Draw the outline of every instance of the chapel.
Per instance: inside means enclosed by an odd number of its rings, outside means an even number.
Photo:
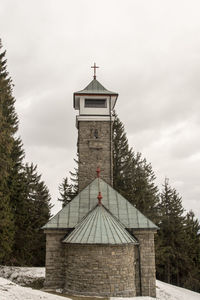
[[[112,125],[113,121],[112,112],[117,102],[118,94],[108,90],[96,79],[96,64],[94,64],[94,74],[93,79],[84,89],[74,93],[73,98],[73,108],[79,112],[76,118],[76,126],[78,130],[78,140],[77,144],[79,159],[79,193],[74,199],[60,210],[43,228],[46,235],[46,268],[45,289],[51,291],[62,290],[65,294],[91,296],[120,297],[149,296],[156,297],[154,236],[158,228],[153,222],[146,217],[112,187],[113,181]]]

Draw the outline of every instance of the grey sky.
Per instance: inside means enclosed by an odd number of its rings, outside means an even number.
[[[26,160],[38,164],[38,168],[51,192],[52,201],[55,205],[53,212],[57,211],[60,207],[56,200],[58,195],[58,185],[74,166],[73,160],[76,150],[77,131],[75,127],[75,112],[72,106],[72,92],[83,89],[92,79],[92,71],[90,67],[95,61],[100,67],[97,73],[97,79],[108,89],[120,93],[116,107],[118,115],[125,125],[130,145],[136,151],[140,151],[152,165],[157,177],[157,182],[160,186],[164,181],[165,176],[170,179],[170,184],[175,187],[182,197],[184,206],[187,210],[192,209],[200,218],[200,98],[200,16],[200,1],[170,0],[166,1],[158,0],[100,0],[69,1],[63,0],[2,0],[0,8],[0,20],[1,36],[4,47],[7,51],[8,69],[15,85],[16,108],[20,119],[20,132],[26,152]]]

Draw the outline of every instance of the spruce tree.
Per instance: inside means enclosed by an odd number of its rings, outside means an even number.
[[[169,185],[169,180],[165,179],[163,190],[160,195],[160,202],[159,207],[160,221],[159,225],[160,229],[156,240],[156,257],[157,273],[158,279],[162,280],[168,283],[172,283],[180,286],[180,280],[181,274],[187,263],[187,257],[185,254],[184,243],[185,239],[184,222],[185,219],[183,215],[184,210],[182,204],[182,200],[176,190]]]
[[[132,149],[129,149],[128,141],[126,135],[125,131],[124,126],[120,120],[115,112],[114,111],[113,117],[114,115],[113,130],[113,186],[119,193],[128,198],[127,195],[128,189],[130,185],[131,187],[131,182],[130,169],[132,165],[132,160],[133,156]]]
[[[135,206],[143,213],[153,221],[157,221],[157,205],[159,201],[158,194],[158,189],[155,183],[155,175],[150,164],[146,162],[146,159],[142,158],[141,153],[137,152],[135,153],[132,148],[129,148],[128,141],[125,131],[123,123],[119,119],[116,113],[114,113],[113,134],[113,184],[114,188]]]
[[[38,175],[37,170],[37,166],[31,165],[26,164],[22,173],[24,185],[23,191],[24,193],[24,198],[18,205],[18,210],[16,214],[16,230],[17,228],[15,243],[16,264],[21,265],[36,266],[40,266],[44,265],[45,249],[45,239],[42,227],[50,218],[50,210],[52,206],[50,203],[50,197],[49,192],[45,184],[41,179],[41,175]]]
[[[70,179],[72,183],[69,183],[68,177],[63,178],[63,180],[61,184],[60,184],[58,188],[60,193],[60,198],[59,196],[58,201],[61,201],[63,207],[71,201],[78,193],[78,160],[79,158],[77,153],[77,158],[74,159],[76,166],[74,169],[74,172],[70,171]]]
[[[182,272],[181,277],[181,286],[192,290],[198,292],[200,292],[200,224],[197,218],[195,218],[193,211],[189,211],[186,216],[185,221],[185,232],[186,236],[185,241],[185,245],[184,249],[185,249],[184,255],[187,256],[187,264],[185,265],[184,272]]]
[[[10,174],[11,174],[14,163],[13,159],[11,155],[15,144],[15,138],[14,136],[18,128],[18,119],[15,110],[14,106],[15,100],[12,94],[12,89],[13,85],[6,68],[5,51],[2,51],[2,45],[0,39],[0,263],[6,263],[9,259],[12,249],[14,238],[15,229],[14,226],[14,219],[13,212],[11,204],[11,196],[9,186]]]
[[[0,264],[31,265],[44,265],[45,247],[44,235],[41,227],[49,220],[51,207],[49,191],[39,175],[37,173],[37,169],[32,165],[24,165],[24,152],[21,139],[16,136],[18,128],[18,118],[14,108],[15,100],[12,94],[12,90],[13,86],[12,81],[7,71],[5,55],[5,51],[2,51],[2,46],[0,41]]]
[[[73,199],[74,195],[73,188],[73,184],[69,184],[68,182],[68,178],[66,177],[67,178],[63,178],[63,181],[59,186],[60,197],[57,199],[62,202],[62,205],[63,207],[67,204]]]
[[[77,156],[74,160],[76,167],[74,167],[74,171],[72,172],[73,171],[68,172],[70,173],[70,179],[72,182],[72,192],[73,190],[71,200],[78,194],[78,179],[79,177],[78,172],[79,156],[77,152],[76,156]]]

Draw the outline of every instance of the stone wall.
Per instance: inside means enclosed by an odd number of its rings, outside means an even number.
[[[46,236],[46,274],[45,279],[44,288],[52,290],[59,289],[64,287],[65,279],[64,256],[64,246],[62,242],[61,242],[66,234],[68,230],[45,230]]]
[[[103,245],[71,245],[62,243],[63,238],[70,231],[66,230],[45,230],[46,236],[46,274],[44,288],[47,290],[53,290],[65,288],[67,292],[74,294],[108,296],[122,296],[126,297],[141,296],[147,296],[156,297],[155,257],[154,242],[154,237],[155,231],[139,230],[132,230],[132,232],[138,240],[140,244],[139,248],[140,256],[140,267],[139,264],[138,246],[128,245],[117,245],[113,246]],[[140,278],[140,271],[141,273],[141,281]]]
[[[78,125],[78,142],[79,164],[79,192],[89,184],[92,180],[96,178],[96,170],[98,165],[101,170],[101,178],[105,180],[108,184],[112,185],[113,178],[112,169],[112,152],[111,135],[112,131],[111,126],[112,126],[110,121],[80,121]]]
[[[134,259],[134,245],[116,245],[112,246],[106,245],[84,245],[68,244],[66,247],[65,259],[66,275],[65,292],[72,294],[77,294],[92,296],[114,296],[133,297],[136,295],[135,284]]]
[[[135,249],[136,267],[136,292],[137,296],[147,296],[156,297],[156,278],[155,259],[154,238],[154,234],[157,232],[154,230],[133,230],[132,232],[134,235],[138,240],[140,245],[139,244],[140,260],[139,258],[137,246]],[[140,280],[140,271],[141,273],[141,283]],[[140,267],[139,264],[139,260],[140,262]],[[140,287],[141,284],[141,289]]]

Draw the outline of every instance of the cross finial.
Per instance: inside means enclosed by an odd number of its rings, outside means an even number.
[[[93,78],[96,79],[96,69],[100,67],[96,66],[96,63],[93,64],[95,65],[90,67],[94,69],[94,73]]]

